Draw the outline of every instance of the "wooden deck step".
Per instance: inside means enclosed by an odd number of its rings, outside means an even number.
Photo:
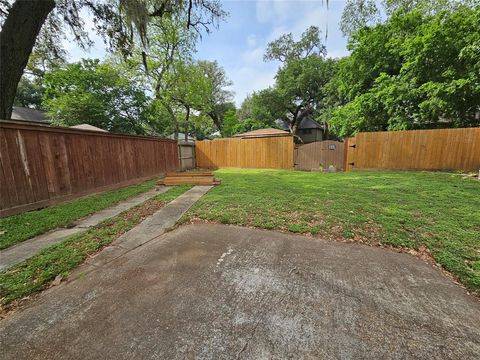
[[[174,173],[167,173],[164,179],[160,183],[160,184],[168,186],[187,184],[192,185],[216,185],[221,184],[219,180],[215,179],[213,172],[176,172]]]
[[[165,177],[177,176],[181,177],[200,176],[213,176],[215,175],[211,172],[173,172],[165,174]]]

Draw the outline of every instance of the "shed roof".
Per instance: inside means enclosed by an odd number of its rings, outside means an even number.
[[[108,131],[91,125],[89,124],[80,124],[78,125],[70,126],[70,128],[82,130],[96,131],[103,132],[108,132]]]
[[[246,138],[262,137],[281,136],[289,135],[289,132],[283,130],[272,128],[266,128],[262,129],[259,129],[239,134],[233,135],[233,137]]]

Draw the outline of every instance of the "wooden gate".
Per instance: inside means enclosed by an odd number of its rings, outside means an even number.
[[[295,150],[294,162],[296,170],[320,171],[325,170],[332,169],[332,165],[337,170],[345,170],[345,144],[342,142],[326,140],[328,141],[315,142],[298,146]]]
[[[181,172],[182,171],[193,169],[196,167],[195,154],[195,144],[192,142],[187,143],[183,142],[178,144],[179,152],[179,159]]]

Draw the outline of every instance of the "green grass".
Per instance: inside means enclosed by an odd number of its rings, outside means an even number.
[[[24,213],[0,219],[0,249],[4,249],[18,243],[56,228],[64,226],[78,219],[113,205],[121,201],[152,189],[155,185],[156,180],[151,180],[139,184],[100,194],[77,199],[39,210]]]
[[[380,244],[417,249],[426,247],[437,262],[460,279],[471,290],[480,293],[480,182],[472,179],[465,179],[456,174],[425,172],[375,172],[321,173],[263,170],[221,170],[215,173],[222,181],[222,185],[214,188],[197,202],[181,221],[185,222],[196,218],[228,224],[234,224],[301,233],[310,233],[324,238],[351,239],[372,244]]]
[[[15,300],[26,296],[42,289],[58,275],[66,276],[74,268],[80,264],[89,256],[109,244],[121,235],[135,226],[147,216],[151,214],[189,189],[192,186],[176,186],[148,201],[113,218],[107,220],[95,227],[83,233],[76,234],[59,243],[44,249],[38,254],[0,273],[0,304],[5,305]]]

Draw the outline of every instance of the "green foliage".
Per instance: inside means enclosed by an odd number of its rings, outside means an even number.
[[[42,107],[42,100],[44,92],[44,89],[40,82],[36,79],[32,80],[25,76],[21,78],[21,79],[18,85],[15,99],[14,106],[26,107],[30,108],[41,109]]]
[[[363,28],[352,35],[349,45],[352,52],[350,57],[342,60],[339,65],[338,76],[335,80],[337,87],[337,103],[343,101],[343,106],[333,112],[329,122],[332,130],[340,136],[349,136],[359,131],[371,131],[447,127],[464,127],[480,125],[478,114],[480,110],[480,21],[480,7],[473,8],[457,7],[452,11],[441,11],[433,15],[427,15],[417,10],[407,12],[398,10],[384,23],[371,28]]]
[[[480,293],[480,211],[479,200],[480,182],[453,174],[424,172],[351,172],[330,174],[310,172],[242,169],[242,170],[218,170],[215,175],[222,180],[222,185],[211,190],[196,203],[183,219],[201,218],[209,221],[287,231],[316,234],[321,238],[350,239],[375,245],[380,244],[418,249],[424,246],[443,267],[454,274],[469,288]]]
[[[269,43],[264,58],[265,61],[277,60],[283,62],[303,59],[312,55],[322,56],[326,55],[326,48],[322,43],[320,37],[320,31],[318,27],[314,26],[310,26],[306,31],[302,33],[300,40],[294,41],[292,33],[284,34],[277,39]]]
[[[155,185],[155,180],[151,180],[143,183],[96,195],[84,197],[35,211],[26,212],[8,217],[0,218],[0,249],[6,248],[15,244],[46,232],[53,229],[64,226],[78,219],[108,207],[126,199],[152,189]]]
[[[128,76],[128,72],[122,71],[122,68],[109,63],[101,63],[97,60],[82,60],[81,62],[69,64],[63,68],[47,73],[45,77],[45,86],[44,105],[48,112],[50,118],[54,124],[68,126],[85,123],[113,132],[140,134],[145,133],[145,110],[149,101],[141,84],[136,78]]]
[[[237,112],[238,122],[234,129],[234,133],[240,133],[262,128],[275,126],[274,120],[278,117],[276,117],[279,113],[279,97],[277,91],[271,87],[254,93],[249,97],[248,95]]]
[[[223,136],[228,137],[230,137],[236,133],[236,127],[239,123],[235,108],[231,108],[226,111],[224,116],[223,123]]]
[[[208,78],[211,83],[211,91],[206,98],[208,107],[210,110],[206,112],[216,126],[218,130],[222,130],[225,113],[232,107],[233,96],[233,92],[227,89],[234,83],[228,79],[223,68],[215,61],[208,61],[204,60],[202,61],[198,61],[197,65],[202,70],[205,77]]]

